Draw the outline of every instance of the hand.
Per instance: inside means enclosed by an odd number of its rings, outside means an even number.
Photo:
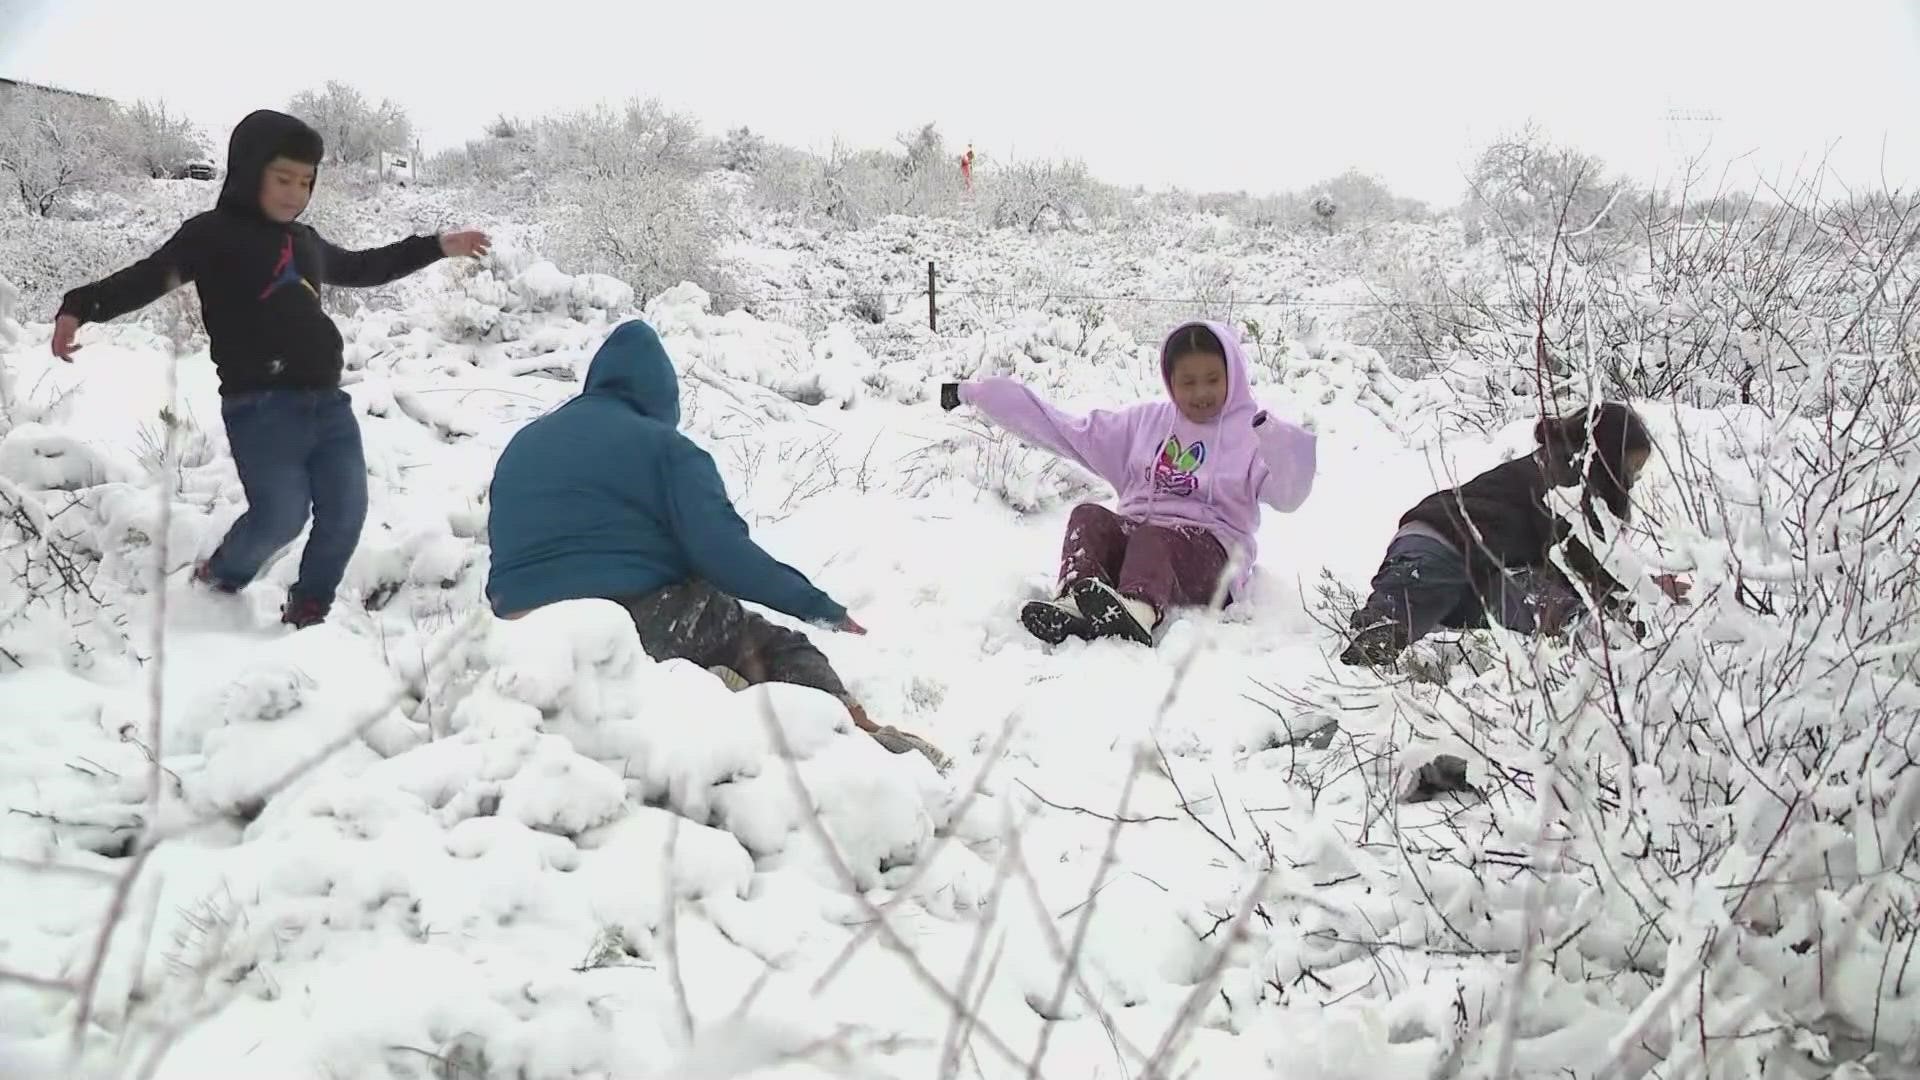
[[[836,628],[840,632],[864,636],[869,632],[851,616],[847,614]]]
[[[959,384],[950,382],[941,384],[940,393],[940,407],[945,411],[951,411],[957,408],[962,404],[959,392]]]
[[[71,363],[73,354],[82,347],[75,340],[80,324],[76,317],[69,315],[61,315],[56,320],[50,348],[53,354],[64,361]]]
[[[487,254],[491,246],[491,241],[486,233],[478,230],[467,230],[440,235],[439,239],[442,252],[449,257],[479,257]]]
[[[1667,597],[1675,603],[1684,605],[1689,603],[1688,598],[1692,584],[1672,574],[1661,574],[1654,576],[1653,580]]]
[[[1302,413],[1296,420],[1292,421],[1294,425],[1310,434],[1317,434],[1317,425],[1312,413]],[[1260,428],[1273,419],[1273,415],[1265,409],[1260,409],[1255,415],[1252,422],[1252,428]]]

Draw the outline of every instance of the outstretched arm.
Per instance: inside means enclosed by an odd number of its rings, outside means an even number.
[[[193,280],[205,246],[199,218],[187,222],[153,254],[101,280],[76,288],[65,295],[57,316],[74,320],[80,324],[107,321],[144,307],[169,292]]]
[[[1005,377],[991,377],[958,384],[957,399],[980,410],[987,418],[1028,443],[1073,461],[1118,487],[1124,483],[1136,411],[1095,410],[1081,417],[1059,410],[1019,381]]]
[[[1259,501],[1279,511],[1290,512],[1302,505],[1311,492],[1317,467],[1317,436],[1301,425],[1279,419],[1263,411],[1255,417],[1254,433],[1259,444],[1259,452],[1268,469],[1258,492]]]
[[[315,232],[314,237],[320,249],[323,284],[350,287],[375,287],[387,284],[425,268],[445,256],[438,236],[415,236],[378,248],[356,251],[336,247]]]
[[[774,559],[751,539],[747,525],[734,508],[710,454],[685,441],[663,462],[661,482],[667,492],[671,526],[695,572],[725,593],[807,621],[837,625],[847,621],[847,610],[810,582],[801,572]]]
[[[1544,562],[1549,571],[1559,576],[1572,588],[1576,580],[1589,593],[1605,614],[1622,614],[1629,606],[1627,590],[1603,565],[1601,561],[1585,543],[1573,535],[1574,530],[1567,521],[1555,515],[1549,529]],[[1564,566],[1554,556],[1552,548],[1563,545]]]

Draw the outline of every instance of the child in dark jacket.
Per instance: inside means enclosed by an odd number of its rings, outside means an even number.
[[[367,509],[366,469],[359,427],[341,380],[344,340],[321,304],[319,289],[324,285],[371,287],[397,280],[449,255],[477,256],[489,249],[486,234],[474,231],[411,238],[367,252],[342,250],[296,220],[308,205],[325,148],[317,132],[294,117],[261,109],[244,118],[231,135],[227,175],[215,209],[191,218],[153,255],[100,281],[69,291],[57,315],[51,351],[71,363],[79,326],[131,313],[190,281],[198,292],[220,386],[222,417],[248,506],[211,557],[196,566],[194,581],[226,594],[243,588],[313,520],[297,580],[283,608],[283,622],[302,628],[324,620],[359,537]]]
[[[495,614],[506,619],[565,600],[599,598],[621,604],[632,618],[643,648],[654,660],[686,659],[713,670],[733,687],[778,681],[817,688],[842,700],[858,727],[895,753],[916,749],[942,768],[946,757],[918,737],[874,724],[808,636],[746,610],[743,599],[802,620],[860,635],[866,632],[843,607],[796,570],[759,548],[731,503],[713,458],[680,431],[679,377],[654,329],[637,319],[616,328],[594,356],[581,394],[519,431],[500,455],[490,489],[489,534],[491,565],[485,593]]]
[[[1625,404],[1603,403],[1564,417],[1543,419],[1535,427],[1536,452],[1486,471],[1461,486],[1431,494],[1406,513],[1371,586],[1371,597],[1349,620],[1355,634],[1341,658],[1348,665],[1387,665],[1412,643],[1439,628],[1480,628],[1492,621],[1518,633],[1556,633],[1584,608],[1584,601],[1551,557],[1552,548],[1565,541],[1565,559],[1590,594],[1606,610],[1618,610],[1623,588],[1579,541],[1570,539],[1571,526],[1545,504],[1548,489],[1580,485],[1582,511],[1597,530],[1596,498],[1623,522],[1632,513],[1629,492],[1651,454],[1652,441],[1640,418]],[[1683,598],[1685,586],[1665,575],[1658,582],[1675,601]]]
[[[950,410],[966,403],[1023,440],[1075,462],[1113,485],[1118,496],[1116,510],[1090,503],[1073,509],[1063,546],[1057,599],[1026,604],[1020,619],[1027,631],[1048,644],[1115,635],[1148,645],[1171,607],[1226,602],[1245,585],[1254,564],[1261,503],[1287,513],[1300,507],[1312,489],[1317,459],[1314,433],[1264,412],[1252,394],[1239,338],[1228,326],[1198,321],[1180,326],[1162,344],[1159,365],[1167,396],[1114,411],[1096,410],[1082,417],[1062,413],[1016,380],[998,377],[942,386],[942,406]]]

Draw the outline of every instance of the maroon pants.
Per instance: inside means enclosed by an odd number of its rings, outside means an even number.
[[[1082,578],[1097,578],[1118,589],[1122,595],[1147,602],[1163,615],[1172,606],[1203,606],[1211,603],[1229,559],[1223,545],[1204,528],[1152,525],[1122,517],[1097,504],[1081,504],[1072,511],[1063,547],[1060,577],[1062,588]]]

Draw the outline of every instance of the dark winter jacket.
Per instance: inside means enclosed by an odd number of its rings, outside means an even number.
[[[308,225],[275,223],[261,211],[259,201],[263,172],[291,135],[303,135],[317,145],[318,137],[297,118],[261,109],[243,119],[231,137],[227,175],[215,209],[188,220],[156,253],[125,269],[67,294],[59,311],[85,322],[105,321],[139,309],[186,282],[196,285],[223,395],[277,387],[329,389],[340,385],[343,343],[337,327],[321,306],[318,288],[325,285],[368,287],[385,284],[424,268],[443,256],[437,237],[417,236],[371,251],[347,251],[330,244]]]
[[[676,373],[654,330],[642,321],[618,326],[594,356],[581,394],[516,433],[499,458],[491,486],[489,524],[492,563],[486,592],[495,613],[508,616],[567,599],[636,597],[696,577],[731,595],[810,622],[839,623],[847,612],[796,570],[773,559],[750,538],[748,527],[733,508],[712,457],[679,432],[679,389]]]
[[[1476,582],[1490,582],[1504,568],[1544,568],[1559,572],[1549,553],[1554,545],[1567,540],[1566,560],[1597,597],[1610,597],[1621,588],[1578,540],[1568,540],[1572,527],[1547,507],[1545,499],[1551,485],[1538,455],[1530,455],[1490,469],[1456,488],[1435,492],[1404,514],[1400,524],[1425,524],[1443,534],[1465,555]]]

